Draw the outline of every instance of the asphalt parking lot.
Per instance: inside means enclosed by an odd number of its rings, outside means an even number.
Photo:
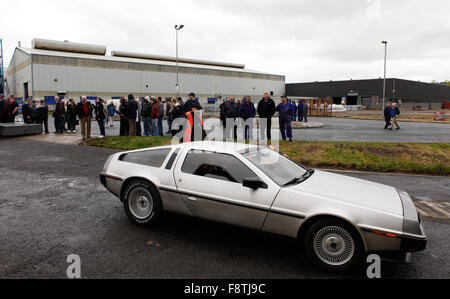
[[[424,142],[428,143],[441,142],[450,142],[450,136],[449,131],[450,125],[446,124],[405,122],[400,122],[401,130],[383,130],[384,122],[375,120],[361,120],[337,118],[323,118],[311,117],[308,121],[322,123],[326,126],[322,128],[306,129],[299,129],[293,130],[293,139],[300,141],[349,141],[372,142]],[[106,126],[106,136],[119,136],[120,123],[116,120],[114,127]],[[218,119],[212,120],[210,119],[205,121],[207,129],[210,129],[208,122],[212,121],[216,128],[217,132],[221,131]],[[99,136],[99,130],[97,123],[94,120],[92,123],[92,135]],[[53,125],[53,119],[49,118],[50,132],[54,132]],[[164,119],[163,124],[164,132],[167,132],[167,123]],[[279,129],[273,128],[273,136],[279,133]],[[272,123],[279,122],[275,118]],[[78,127],[78,135],[81,129]]]
[[[311,265],[294,240],[168,213],[156,228],[139,228],[129,222],[118,199],[105,190],[97,178],[106,159],[114,150],[31,141],[25,138],[0,139],[0,225],[0,278],[66,278],[66,259],[69,254],[78,254],[81,258],[82,278],[296,278],[364,277],[363,273],[341,275],[324,272]],[[413,254],[410,264],[382,263],[382,278],[450,278],[449,219],[430,213],[431,217],[424,220],[429,241],[427,250]],[[409,191],[416,202],[449,203],[450,178],[398,175],[347,173],[351,175],[387,184]]]

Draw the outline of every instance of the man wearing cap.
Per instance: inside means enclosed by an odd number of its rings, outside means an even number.
[[[189,98],[184,105],[185,107],[185,112],[190,112],[192,110],[192,106],[195,101],[196,103],[195,97],[195,93],[191,92],[188,96],[189,96]]]
[[[289,141],[292,142],[292,125],[291,125],[293,110],[292,105],[288,100],[286,96],[282,96],[281,98],[282,102],[278,105],[276,109],[279,113],[279,124],[282,137],[283,140],[286,140],[286,137],[289,138]]]
[[[196,101],[194,101],[191,107],[191,111],[184,114],[187,120],[183,135],[183,139],[182,142],[185,143],[197,141],[201,141],[207,136],[204,130],[204,126],[203,122],[202,113],[201,113],[203,109],[200,104]]]

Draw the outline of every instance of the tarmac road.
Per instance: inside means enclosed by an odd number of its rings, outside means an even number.
[[[156,228],[140,228],[129,222],[118,199],[105,190],[99,181],[98,174],[108,156],[114,150],[39,142],[23,138],[0,139],[0,278],[66,278],[66,259],[69,254],[78,254],[81,258],[81,272],[83,278],[307,278],[364,277],[364,273],[341,275],[324,272],[311,265],[294,240],[234,227],[167,213]],[[431,217],[424,220],[429,241],[427,250],[413,254],[411,264],[382,263],[382,278],[450,278],[449,219],[439,219],[430,212]],[[348,173],[350,175],[388,184],[408,190],[416,200],[434,203],[449,203],[450,177],[425,177],[419,176]]]
[[[423,142],[427,143],[442,142],[450,142],[450,136],[449,132],[450,128],[450,124],[423,123],[415,122],[399,122],[402,130],[383,130],[384,122],[375,120],[341,119],[343,118],[324,118],[310,117],[308,121],[323,123],[326,127],[311,129],[299,129],[293,130],[293,139],[300,141],[348,141],[371,142]],[[120,124],[116,120],[114,127],[106,126],[106,136],[118,136]],[[96,121],[92,121],[92,134],[98,136],[99,134],[99,129]],[[49,117],[50,132],[54,132],[53,123],[53,119]],[[167,132],[167,121],[164,119],[163,124],[164,132]],[[215,119],[217,132],[222,130],[218,124],[219,120]],[[279,133],[279,129],[273,128],[272,137]],[[208,130],[210,119],[204,121]],[[277,123],[278,119],[273,118],[273,123]],[[80,127],[78,127],[77,134],[80,134]],[[258,132],[254,129],[254,136]],[[143,124],[141,124],[143,133]]]

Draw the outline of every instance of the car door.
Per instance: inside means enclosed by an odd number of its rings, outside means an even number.
[[[192,149],[185,149],[175,169],[175,180],[178,190],[184,201],[194,216],[255,229],[261,229],[263,225],[268,212],[279,190],[274,183],[266,179],[267,188],[252,189],[243,186],[243,178],[258,177],[254,170],[234,155],[219,152],[203,151]]]

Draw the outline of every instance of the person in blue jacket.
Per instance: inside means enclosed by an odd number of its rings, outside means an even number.
[[[115,106],[113,101],[112,100],[108,106],[107,105],[108,116],[106,121],[107,125],[109,122],[111,127],[113,127],[114,126],[113,121],[114,123],[114,118],[115,114],[120,115]]]
[[[293,112],[292,104],[288,102],[288,100],[286,96],[282,96],[281,98],[282,102],[278,105],[276,109],[279,113],[279,119],[280,129],[283,141],[284,140],[286,140],[286,137],[289,138],[289,141],[292,142],[292,110]]]
[[[391,120],[391,125],[389,129],[390,130],[392,130],[395,124],[397,128],[395,129],[399,130],[400,128],[400,126],[398,124],[398,118],[400,114],[400,112],[399,108],[398,108],[396,103],[392,103],[390,112]]]
[[[251,101],[251,97],[247,96],[244,102],[240,105],[239,110],[239,117],[243,119],[244,133],[244,140],[248,141],[253,139],[253,120],[256,114],[256,110],[254,105]]]
[[[298,113],[298,120],[299,122],[303,122],[303,116],[304,118],[303,114],[304,106],[303,100],[299,100],[298,103],[297,109]]]
[[[296,122],[297,120],[297,115],[298,107],[295,102],[296,101],[292,101],[291,103],[293,111],[293,121]]]

